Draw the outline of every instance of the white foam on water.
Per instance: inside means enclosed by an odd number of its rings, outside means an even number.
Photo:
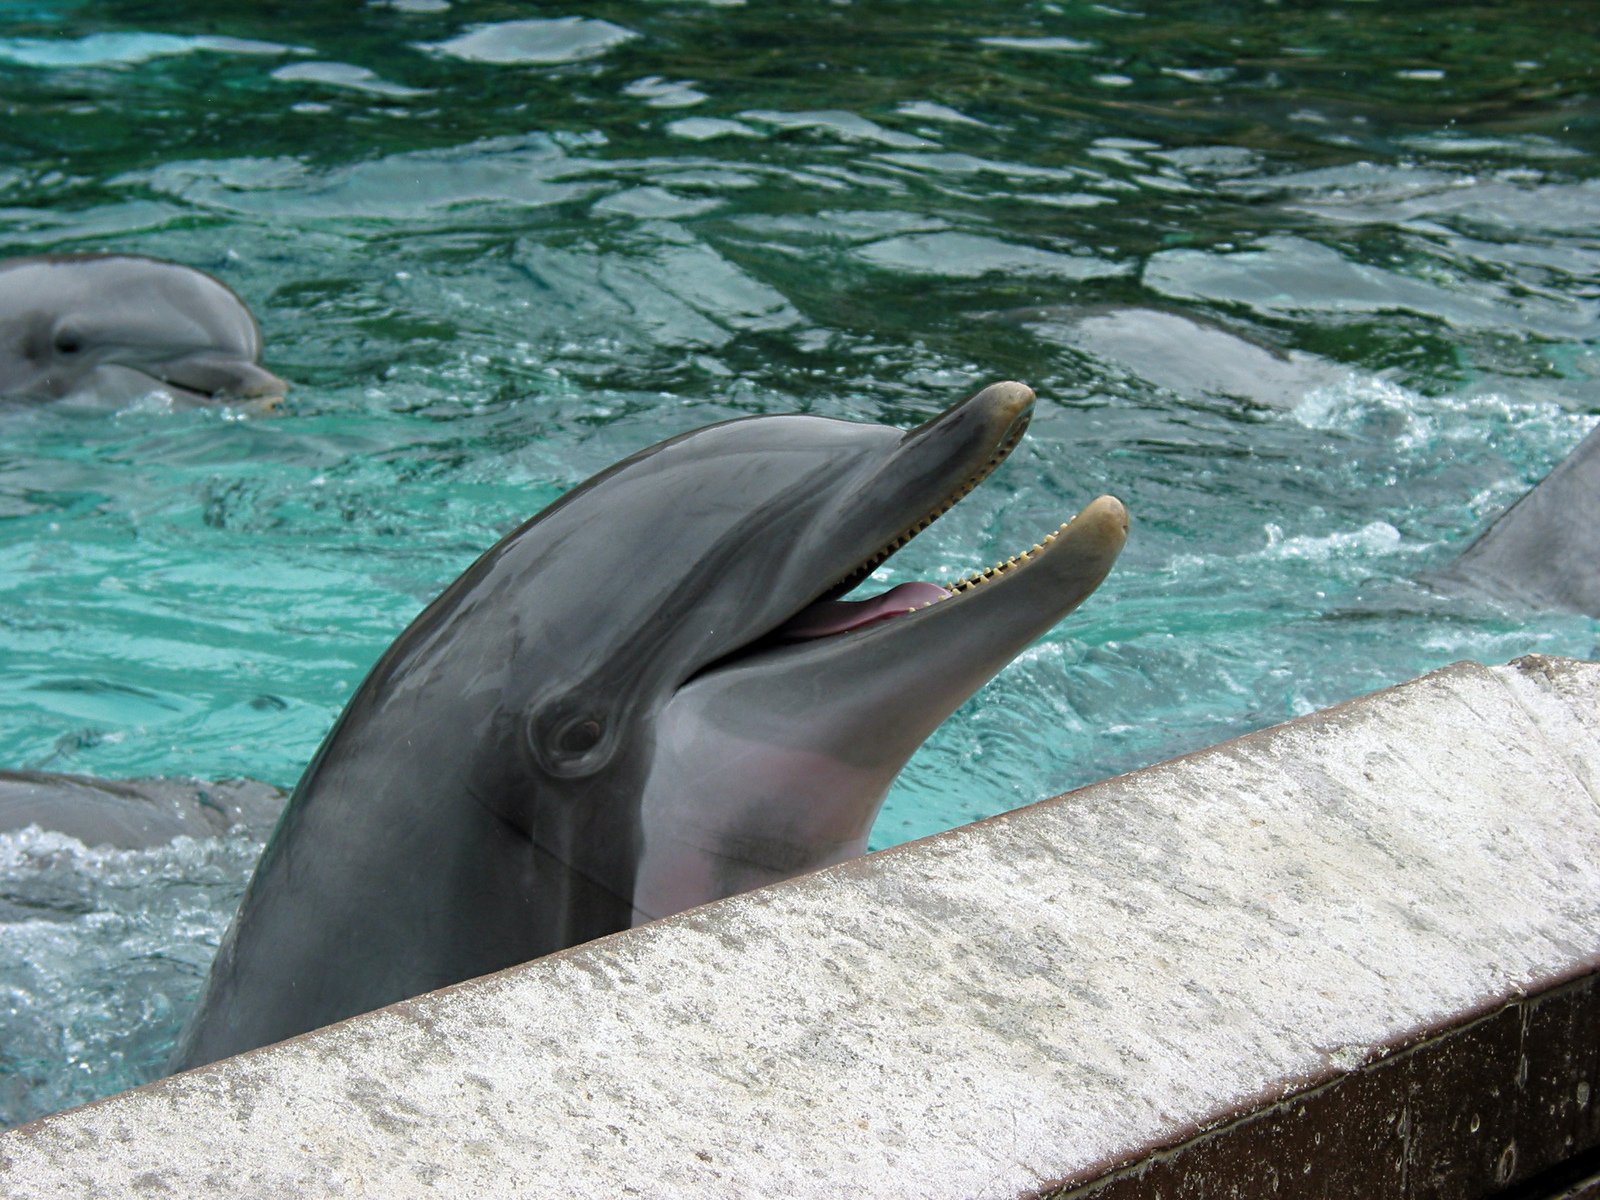
[[[91,847],[65,835],[33,826],[0,834],[0,942],[7,950],[0,958],[0,1126],[13,1124],[101,1094],[140,1084],[158,1076],[261,845],[243,835],[212,839],[181,838],[147,851]]]
[[[1260,554],[1266,558],[1322,562],[1351,557],[1369,558],[1406,551],[1403,539],[1398,529],[1384,521],[1373,521],[1358,529],[1338,531],[1325,535],[1302,535],[1286,536],[1281,526],[1269,523],[1264,528],[1267,542]],[[1410,547],[1412,553],[1422,547]]]

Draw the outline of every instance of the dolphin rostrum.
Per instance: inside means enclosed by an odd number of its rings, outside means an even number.
[[[992,385],[913,431],[799,415],[744,418],[700,429],[638,452],[586,482],[491,548],[415,620],[376,664],[320,748],[268,843],[172,1060],[175,1071],[214,1060],[701,903],[859,855],[892,777],[931,731],[1016,654],[1094,591],[1124,544],[1128,519],[1120,502],[1104,496],[1029,551],[947,589],[912,582],[868,602],[838,599],[988,475],[1023,435],[1034,394],[1018,382]]]
[[[1432,577],[1435,582],[1463,584],[1505,602],[1581,613],[1600,618],[1600,430],[1597,426],[1546,477],[1494,521],[1454,562]]]
[[[155,393],[184,404],[208,400],[261,401],[282,398],[288,384],[258,364],[263,345],[259,327],[243,301],[228,286],[198,270],[167,261],[132,255],[48,255],[0,261],[0,400],[43,401],[65,399],[119,405]]]

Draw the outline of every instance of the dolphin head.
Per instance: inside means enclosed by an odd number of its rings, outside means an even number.
[[[990,473],[1022,438],[1034,398],[1023,384],[993,385],[911,432],[807,416],[754,417],[695,431],[634,456],[583,486],[502,543],[445,597],[412,651],[432,674],[460,650],[450,633],[469,594],[475,606],[501,599],[504,667],[467,789],[505,821],[630,910],[630,921],[652,918],[859,853],[892,777],[933,729],[1027,644],[1085,598],[1108,572],[1126,536],[1126,513],[1108,497],[1011,564],[948,590],[913,583],[874,601],[837,600]]]
[[[154,393],[184,404],[212,401],[273,401],[284,396],[288,385],[258,364],[263,344],[254,316],[230,288],[203,272],[173,263],[132,255],[51,255],[0,262],[0,398],[23,400],[69,399],[116,405]]]
[[[503,539],[426,609],[373,668],[305,775],[267,849],[221,952],[176,1064],[195,1064],[859,853],[890,780],[929,732],[1025,645],[1083,599],[1107,573],[1125,538],[1126,513],[1108,497],[1010,563],[948,589],[913,584],[861,603],[840,598],[990,473],[1024,434],[1034,396],[1023,384],[994,384],[912,431],[805,416],[755,417],[707,427],[649,448],[606,470]]]

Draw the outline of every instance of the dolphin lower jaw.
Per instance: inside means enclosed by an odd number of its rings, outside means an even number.
[[[879,595],[859,601],[818,601],[807,607],[774,633],[776,641],[796,642],[851,632],[885,620],[898,620],[958,596],[965,595],[1007,574],[1036,563],[1038,556],[1048,553],[1059,537],[1067,533],[1083,514],[1079,514],[1030,548],[951,584],[905,583]],[[1094,519],[1120,523],[1125,535],[1127,520],[1119,502],[1110,496],[1097,499]]]
[[[1084,601],[1109,572],[1126,539],[1129,518],[1120,501],[1104,495],[1034,547],[954,585],[947,595],[898,615],[782,644],[770,640],[689,680],[670,700],[657,727],[656,767],[647,784],[642,811],[643,846],[633,892],[633,924],[849,859],[865,850],[868,833],[894,777],[933,730],[1026,646]]]
[[[782,641],[767,638],[738,656],[730,656],[687,681],[679,695],[722,688],[742,696],[737,703],[751,713],[784,707],[778,696],[805,691],[795,683],[796,677],[833,675],[839,695],[830,698],[836,713],[861,703],[892,708],[902,693],[909,708],[930,675],[955,671],[967,697],[1030,642],[1078,607],[1108,574],[1126,541],[1129,515],[1117,498],[1102,495],[1032,548],[947,587],[945,595],[886,618],[811,637]]]
[[[991,594],[999,581],[1013,581],[1027,571],[1043,566],[1053,555],[1064,555],[1085,568],[1079,573],[1093,582],[1045,603],[1043,613],[1052,625],[1083,601],[1109,570],[1126,538],[1128,519],[1124,506],[1112,496],[1101,496],[1030,548],[950,584],[905,583],[876,596],[857,601],[831,599],[838,589],[807,605],[766,638],[711,665],[701,675],[740,660],[746,653],[757,653],[778,645],[792,645],[824,638],[846,637],[892,623],[898,626],[915,621],[929,609],[957,604],[983,590]],[[978,476],[926,520],[892,544],[898,549],[977,486],[983,476]],[[1015,440],[996,454],[985,475],[1015,446]],[[874,559],[880,565],[893,552],[892,548]]]
[[[290,385],[260,366],[241,360],[209,360],[201,370],[174,364],[120,361],[109,358],[79,373],[48,377],[43,384],[43,396],[52,399],[83,397],[85,403],[95,405],[126,404],[150,398],[183,406],[217,402],[259,405],[269,409],[284,398]]]
[[[149,372],[161,387],[183,392],[195,398],[223,401],[277,401],[285,397],[289,385],[279,377],[248,359],[209,354],[183,357],[151,366]]]
[[[1030,570],[1048,571],[1059,563],[1055,578],[1064,583],[1069,576],[1074,582],[1044,606],[1051,625],[1077,607],[1108,573],[1127,538],[1128,518],[1125,508],[1114,496],[1100,496],[1067,522],[1028,549],[947,586],[948,596],[932,599],[912,610],[912,615],[944,602],[959,602],[979,594],[992,595],[997,585],[1006,586]]]

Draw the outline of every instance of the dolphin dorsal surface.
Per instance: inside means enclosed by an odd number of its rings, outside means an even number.
[[[218,953],[171,1065],[186,1069],[708,901],[859,855],[891,780],[929,733],[1009,660],[1088,596],[1109,571],[1126,538],[1127,513],[1108,496],[1009,561],[949,587],[909,584],[863,602],[844,597],[887,558],[984,479],[1022,437],[1034,398],[1024,384],[990,385],[913,431],[799,415],[755,417],[710,426],[650,447],[599,474],[502,539],[432,603],[382,656],[338,720],[286,806]]]
[[[1578,612],[1600,619],[1600,429],[1598,425],[1538,484],[1498,517],[1455,562],[1435,576],[1440,582],[1465,585],[1511,604]]]
[[[205,781],[179,778],[108,780],[79,775],[21,771],[0,771],[0,834],[32,827],[65,834],[88,846],[105,846],[120,849],[144,849],[167,844],[179,837],[217,837],[240,827],[261,838],[271,829],[286,797],[276,787],[250,780]]]
[[[79,254],[35,256],[0,261],[0,400],[12,403],[70,400],[93,405],[120,405],[154,393],[180,405],[207,402],[271,402],[283,397],[289,385],[260,365],[262,338],[256,320],[240,297],[216,278],[193,268],[144,256]]]

